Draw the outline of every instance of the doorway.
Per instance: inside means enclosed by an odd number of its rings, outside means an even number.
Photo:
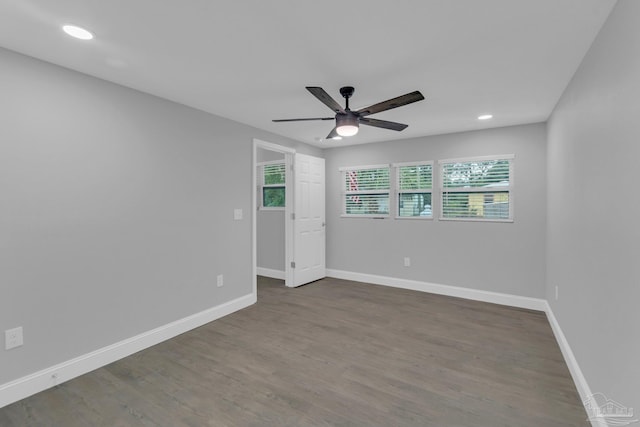
[[[294,149],[254,139],[253,152],[253,263],[254,291],[257,295],[257,274],[284,280],[287,287],[295,287],[325,277],[325,182],[324,159],[296,153]],[[284,194],[284,207],[281,201]]]
[[[293,209],[293,184],[292,167],[295,150],[290,148],[255,139],[253,154],[253,251],[254,279],[258,275],[284,280],[286,286],[291,286],[291,281],[289,269],[287,262],[292,256],[292,225],[290,220]]]

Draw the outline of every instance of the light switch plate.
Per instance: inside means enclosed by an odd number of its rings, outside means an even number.
[[[17,327],[9,330],[5,330],[5,350],[9,350],[23,345],[23,327]]]
[[[234,209],[234,220],[242,220],[243,218],[243,210],[241,209]]]

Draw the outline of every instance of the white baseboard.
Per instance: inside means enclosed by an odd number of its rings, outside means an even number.
[[[73,359],[7,383],[0,385],[0,408],[106,365],[210,322],[225,316],[256,303],[257,299],[256,294],[253,293],[173,322]]]
[[[572,350],[549,304],[545,300],[545,312],[557,342],[559,346],[569,370],[582,402],[584,402],[593,395],[585,377],[580,368]],[[591,421],[592,427],[607,427],[608,425],[604,419],[595,419]]]
[[[285,280],[286,276],[286,275],[285,271],[282,271],[278,270],[259,267],[256,268],[257,275],[272,278],[283,280]]]
[[[331,269],[327,269],[326,276],[343,279],[413,290],[480,301],[498,304],[541,311],[545,311],[547,304],[546,300],[538,298],[520,296],[453,286],[437,284],[412,280],[404,279]]]

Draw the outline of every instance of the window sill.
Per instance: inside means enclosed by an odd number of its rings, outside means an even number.
[[[432,216],[422,216],[404,217],[398,216],[394,218],[398,220],[420,220],[418,221],[425,220],[432,220],[435,218]]]
[[[486,222],[507,223],[513,223],[515,219],[502,219],[480,218],[444,218],[440,217],[439,220],[442,221],[451,221],[474,222]]]
[[[341,218],[351,218],[372,219],[387,219],[391,216],[387,215],[370,215],[361,214],[363,215],[345,214],[341,214]]]

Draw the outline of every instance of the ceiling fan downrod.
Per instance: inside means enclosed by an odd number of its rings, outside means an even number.
[[[344,86],[346,87],[341,87],[340,90],[341,95],[345,98],[346,102],[345,106],[345,110],[349,110],[349,99],[353,94],[355,90],[354,87],[348,86]]]

